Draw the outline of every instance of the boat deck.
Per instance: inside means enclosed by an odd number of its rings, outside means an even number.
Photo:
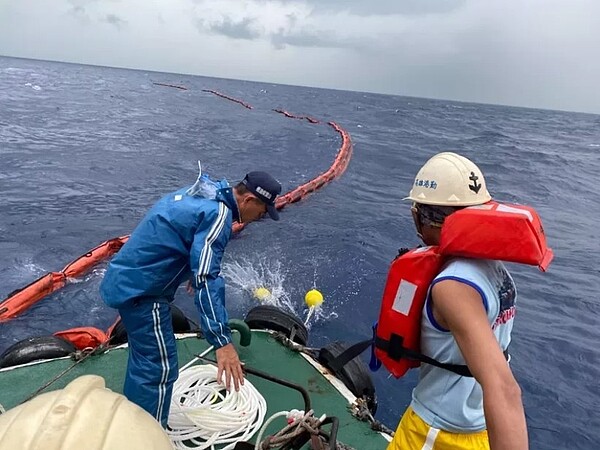
[[[301,386],[308,392],[315,415],[327,414],[339,418],[338,440],[358,450],[377,450],[386,448],[388,440],[381,434],[372,430],[367,423],[359,421],[351,415],[348,406],[355,396],[340,382],[331,376],[327,377],[324,370],[310,359],[284,346],[272,336],[271,332],[252,330],[252,343],[247,348],[236,345],[240,358],[248,367]],[[16,406],[74,364],[70,358],[61,358],[0,370],[0,403],[7,409]],[[43,392],[62,388],[75,378],[85,374],[95,374],[103,377],[109,389],[121,393],[124,380],[128,354],[126,345],[111,349],[103,354],[91,356],[78,364],[47,387]],[[299,392],[248,373],[247,377],[265,398],[267,403],[267,417],[282,410],[304,409],[304,400]],[[183,366],[209,347],[207,341],[192,336],[177,339],[179,366]],[[267,433],[275,433],[285,425],[282,419],[276,421],[267,429]],[[206,356],[214,359],[214,351]],[[234,341],[240,336],[234,332]]]

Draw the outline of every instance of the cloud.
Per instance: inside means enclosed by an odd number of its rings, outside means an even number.
[[[91,21],[90,17],[88,15],[84,6],[80,4],[73,4],[68,13],[81,23],[85,24],[89,24]]]
[[[445,14],[457,10],[465,4],[467,0],[376,0],[372,1],[356,0],[330,0],[326,1],[314,0],[307,0],[307,3],[313,6],[316,11],[323,11],[327,13],[338,12],[344,11],[353,14],[362,16],[385,15],[404,15],[408,16],[432,14]],[[296,0],[292,0],[288,3],[298,3]]]
[[[225,17],[221,20],[216,22],[210,22],[200,19],[198,21],[198,27],[203,31],[205,30],[211,33],[220,34],[235,39],[253,40],[259,38],[261,34],[260,30],[256,29],[255,26],[256,19],[247,17],[240,20],[236,20],[230,17]]]
[[[360,41],[336,35],[334,31],[322,31],[306,28],[301,28],[297,31],[290,32],[282,28],[275,33],[270,34],[269,38],[274,47],[279,50],[283,50],[288,45],[298,47],[333,48],[360,49],[366,45],[366,41],[361,43]]]
[[[124,20],[115,14],[107,14],[104,19],[104,21],[114,26],[119,30],[123,29],[121,28],[127,25],[127,21]]]
[[[311,32],[307,30],[294,33],[290,33],[282,28],[279,31],[270,35],[270,39],[275,48],[279,50],[283,49],[288,45],[303,47],[335,47],[335,40],[326,34],[317,32],[315,31]]]
[[[86,7],[92,6],[93,9],[95,3],[96,4],[101,0],[68,0],[68,4],[72,5],[70,6],[70,13],[76,16],[86,16],[87,12]]]
[[[127,20],[125,20],[115,13],[103,11],[103,7],[112,3],[109,1],[105,4],[101,3],[101,0],[68,0],[68,4],[72,5],[67,13],[73,17],[81,23],[89,26],[94,21],[107,23],[114,26],[119,31],[123,29],[127,24]],[[118,8],[115,4],[114,6]]]
[[[306,48],[335,48],[358,49],[364,48],[371,39],[359,35],[355,36],[346,27],[334,28],[327,23],[331,16],[329,12],[321,10],[304,2],[269,1],[261,0],[243,0],[231,2],[224,7],[222,2],[211,0],[195,0],[194,12],[197,18],[197,25],[200,32],[223,35],[235,39],[269,41],[276,50],[284,50],[287,46]],[[341,12],[345,18],[349,13]]]

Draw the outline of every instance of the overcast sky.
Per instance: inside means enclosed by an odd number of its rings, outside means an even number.
[[[0,0],[0,55],[44,59],[300,85],[375,92],[414,96],[600,113],[600,0]]]

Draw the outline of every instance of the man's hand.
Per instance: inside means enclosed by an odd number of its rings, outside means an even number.
[[[232,378],[236,392],[239,391],[239,387],[244,384],[244,375],[242,370],[242,366],[235,348],[233,344],[230,343],[216,350],[216,355],[218,366],[217,380],[220,384],[222,380],[223,371],[225,375],[225,386],[228,391],[230,388]]]

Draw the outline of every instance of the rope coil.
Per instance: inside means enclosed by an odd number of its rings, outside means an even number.
[[[307,431],[312,435],[318,436],[320,426],[326,416],[324,415],[319,418],[314,417],[313,410],[307,412],[295,410],[289,411],[281,411],[271,416],[264,424],[261,429],[256,442],[255,450],[267,450],[291,443],[296,438]],[[286,417],[289,424],[277,433],[262,440],[264,432],[271,422],[279,417]]]
[[[223,384],[217,383],[217,368],[212,365],[196,365],[181,371],[173,390],[167,433],[176,449],[214,449],[216,445],[228,444],[222,450],[232,450],[236,442],[250,439],[263,424],[267,408],[265,399],[246,378],[238,393],[234,390],[226,391]]]

